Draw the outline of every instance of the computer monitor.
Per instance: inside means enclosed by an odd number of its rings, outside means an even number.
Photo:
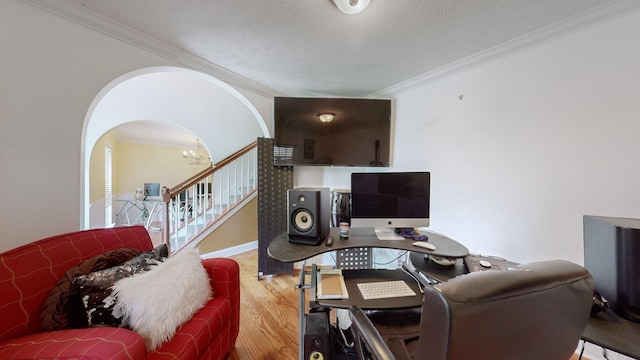
[[[619,316],[634,322],[640,323],[640,262],[640,219],[584,215],[583,220],[584,248],[584,266],[594,278],[596,291],[607,300],[610,309]]]
[[[394,232],[395,228],[418,227],[424,227],[429,226],[430,190],[430,172],[372,172],[370,173],[351,173],[351,227],[374,227],[378,238],[382,240],[404,239]]]
[[[149,197],[159,197],[160,195],[160,184],[158,183],[145,183],[144,186],[144,197],[145,201]]]

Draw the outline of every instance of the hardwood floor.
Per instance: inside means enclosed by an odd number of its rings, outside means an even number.
[[[233,360],[289,359],[294,360],[298,358],[298,293],[295,287],[299,279],[289,274],[273,276],[263,276],[259,282],[257,276],[258,260],[257,249],[231,257],[239,262],[241,275],[241,298],[240,331],[234,348],[226,359]]]
[[[269,359],[294,360],[298,358],[298,292],[295,288],[299,278],[290,274],[285,274],[274,276],[263,276],[259,282],[257,276],[257,266],[258,262],[257,249],[231,257],[239,262],[241,275],[241,298],[240,331],[234,348],[228,356],[226,360],[265,360]],[[308,300],[305,300],[305,306],[308,312]],[[570,360],[578,359],[576,354]]]

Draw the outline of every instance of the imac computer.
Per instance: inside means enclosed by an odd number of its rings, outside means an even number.
[[[429,226],[430,184],[430,172],[373,172],[369,173],[351,173],[351,227],[374,227],[379,240],[400,240],[405,239],[395,232],[395,228],[422,227]]]
[[[160,184],[158,183],[145,183],[144,186],[144,200],[148,200],[149,197],[156,198],[156,199],[160,197]]]

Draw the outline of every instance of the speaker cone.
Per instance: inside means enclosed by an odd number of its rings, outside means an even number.
[[[312,228],[314,221],[312,213],[305,209],[300,209],[295,211],[292,217],[292,222],[296,230],[300,232],[307,232]]]

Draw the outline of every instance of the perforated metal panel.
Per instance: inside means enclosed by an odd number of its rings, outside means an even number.
[[[368,269],[372,267],[372,248],[363,247],[361,248],[352,248],[348,249],[338,250],[336,256],[336,267],[342,269]]]
[[[258,211],[258,279],[262,275],[272,275],[293,272],[293,263],[282,263],[268,256],[267,249],[272,239],[276,236],[286,231],[288,218],[287,211],[287,189],[293,188],[293,167],[273,166],[274,146],[274,138],[258,138]]]

